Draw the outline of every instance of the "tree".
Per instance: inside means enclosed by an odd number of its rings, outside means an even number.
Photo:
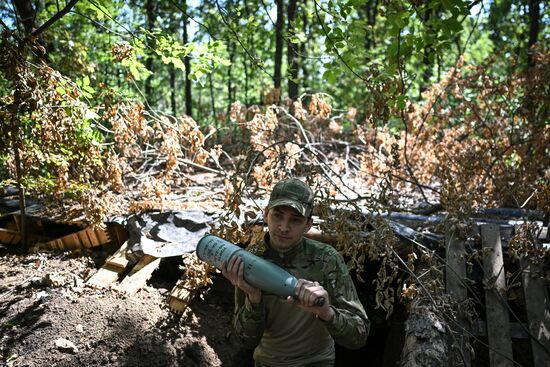
[[[297,4],[296,0],[290,0],[287,9],[287,28],[288,32],[287,39],[287,70],[288,78],[287,76],[288,84],[288,97],[293,101],[298,95],[298,85],[297,83],[299,67],[297,47],[298,47],[298,42],[294,35],[294,23],[296,14]]]
[[[191,67],[190,56],[186,55],[184,58],[185,72],[185,111],[188,116],[193,116],[192,107],[193,103],[192,94],[192,83],[190,78],[191,72]],[[182,40],[184,45],[189,43],[188,26],[188,18],[187,13],[188,9],[186,0],[184,0],[183,7],[182,22],[183,38]]]
[[[529,36],[527,45],[528,63],[529,67],[533,66],[533,62],[532,58],[533,54],[532,47],[537,43],[539,30],[540,16],[540,0],[529,0]]]
[[[27,35],[31,35],[38,27],[36,10],[35,10],[31,1],[29,0],[14,0],[13,2],[23,25]]]
[[[149,32],[153,32],[155,27],[158,5],[156,0],[146,0],[145,6],[146,14],[146,28]],[[153,90],[152,83],[153,77],[148,77],[145,81],[145,95],[147,100],[150,105],[154,106],[156,103],[156,96]],[[154,59],[153,55],[151,51],[147,52],[146,65],[145,63],[146,69],[153,73],[154,73]],[[150,51],[154,49],[153,37],[147,37],[147,45]]]
[[[277,16],[275,30],[275,45],[274,68],[274,74],[273,81],[275,89],[281,90],[282,61],[283,49],[283,43],[284,21],[284,5],[283,0],[275,0],[276,6],[276,10]]]

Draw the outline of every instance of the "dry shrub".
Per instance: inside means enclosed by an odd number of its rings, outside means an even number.
[[[548,211],[549,205],[547,170],[550,159],[548,148],[550,141],[550,126],[545,122],[548,118],[548,110],[542,107],[549,96],[548,89],[541,86],[550,84],[550,63],[548,54],[538,54],[536,66],[524,73],[515,74],[505,78],[493,76],[488,72],[489,65],[474,66],[464,65],[462,60],[450,70],[442,81],[433,85],[424,95],[425,103],[410,103],[403,114],[406,130],[393,134],[386,129],[356,128],[357,139],[368,145],[361,156],[361,171],[368,183],[375,183],[382,173],[392,177],[395,188],[403,188],[410,180],[428,187],[434,187],[444,207],[450,212],[470,212],[483,207],[522,207]]]
[[[42,62],[32,63],[27,60],[26,47],[14,36],[4,31],[0,43],[0,63],[4,78],[9,83],[12,92],[0,98],[0,134],[2,138],[0,145],[0,152],[8,157],[6,165],[10,170],[11,178],[7,182],[18,181],[31,194],[45,199],[50,207],[64,214],[61,219],[65,219],[72,211],[65,208],[80,207],[85,217],[84,221],[94,225],[100,224],[108,208],[102,203],[101,196],[108,185],[110,177],[105,168],[102,148],[93,133],[92,123],[85,117],[90,109],[83,100],[76,84]],[[17,156],[20,160],[20,175],[17,171]],[[100,181],[104,185],[96,185]]]

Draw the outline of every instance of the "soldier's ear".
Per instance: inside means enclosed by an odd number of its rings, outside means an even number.
[[[304,233],[307,233],[311,228],[313,224],[313,220],[312,217],[309,217],[308,222],[307,220],[306,229],[305,227]]]

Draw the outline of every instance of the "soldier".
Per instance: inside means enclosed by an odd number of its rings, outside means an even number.
[[[289,297],[285,300],[273,295],[264,293],[244,280],[244,265],[240,257],[235,256],[222,266],[222,273],[235,287],[235,309],[233,321],[237,335],[246,343],[255,346],[254,355],[255,366],[333,366],[335,361],[335,343],[350,349],[358,349],[365,345],[370,326],[370,322],[359,299],[354,285],[342,256],[330,245],[306,238],[304,234],[311,228],[314,194],[310,187],[297,178],[279,181],[273,188],[264,216],[269,230],[264,239],[265,251],[261,256],[286,270],[298,279],[294,297]],[[325,303],[318,307],[315,300],[324,297]]]

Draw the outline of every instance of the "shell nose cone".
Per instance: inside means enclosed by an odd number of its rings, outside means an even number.
[[[284,285],[284,286],[292,289],[295,287],[296,283],[296,278],[292,277],[289,277],[285,280]]]

